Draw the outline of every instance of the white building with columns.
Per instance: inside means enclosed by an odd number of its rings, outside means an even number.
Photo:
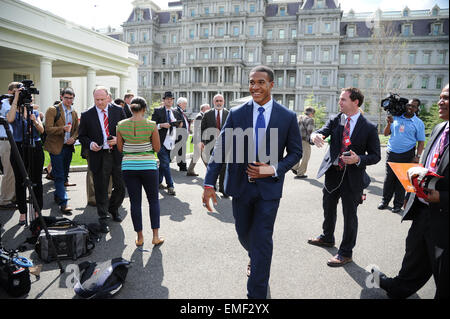
[[[20,1],[0,0],[0,93],[6,93],[8,84],[13,81],[20,81],[30,78],[41,93],[35,96],[35,103],[39,105],[42,112],[55,101],[59,99],[59,90],[64,87],[69,86],[75,90],[76,96],[74,107],[80,113],[94,104],[92,92],[97,85],[102,85],[110,88],[113,98],[123,97],[126,92],[137,92],[137,69],[139,62],[138,57],[129,52],[129,45],[120,41],[70,22],[62,18]]]

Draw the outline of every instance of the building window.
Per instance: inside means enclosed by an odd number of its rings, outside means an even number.
[[[209,36],[209,28],[204,28],[203,31],[203,37],[208,38]]]
[[[176,23],[177,21],[177,15],[172,15],[171,18],[172,23]]]
[[[327,22],[324,24],[324,32],[327,33],[331,33],[331,23]]]
[[[162,43],[165,44],[166,44],[167,40],[167,36],[165,35],[163,35],[162,38]]]
[[[142,40],[143,42],[147,42],[148,40],[148,32],[143,32],[142,35]]]
[[[219,27],[218,30],[218,36],[223,37],[224,35],[224,27]]]
[[[131,32],[130,35],[129,40],[130,38],[130,43],[135,43],[135,39],[136,41],[135,37],[135,33],[133,32]]]
[[[296,54],[291,54],[290,57],[290,62],[291,64],[295,64],[296,62]]]
[[[430,52],[425,52],[423,55],[423,64],[427,64],[426,65],[430,64],[430,60],[431,54]]]
[[[272,39],[273,37],[273,31],[271,30],[267,30],[267,39]]]
[[[290,76],[289,79],[289,87],[294,88],[295,86],[295,76]]]
[[[328,76],[329,75],[326,74],[322,75],[322,86],[328,86]]]
[[[354,37],[355,35],[355,26],[347,26],[347,36],[350,37]]]
[[[414,85],[415,78],[413,77],[408,77],[407,88],[408,89],[412,89]]]
[[[114,87],[110,87],[110,90],[111,96],[113,100],[117,98],[117,88]]]
[[[438,89],[442,89],[442,85],[443,79],[442,77],[437,77],[436,80],[436,87],[434,88]]]
[[[429,78],[427,77],[422,77],[421,88],[422,89],[427,89],[428,87]]]
[[[142,61],[143,65],[147,65],[148,63],[148,59],[147,55],[143,55],[142,57]]]
[[[70,87],[71,87],[71,82],[69,81],[64,80],[60,80],[59,83],[60,90],[63,89]],[[14,81],[16,82],[20,82],[26,79],[26,75],[22,75],[21,78],[23,78],[19,81],[16,81],[16,75],[18,75],[19,74],[14,74]]]
[[[277,86],[279,87],[283,87],[283,77],[281,76],[280,75],[277,79]]]
[[[250,4],[249,7],[249,12],[251,13],[255,13],[256,11],[256,5],[254,4]]]
[[[360,54],[358,53],[354,53],[353,56],[353,64],[359,64],[359,62]]]
[[[306,33],[309,34],[313,34],[313,25],[312,23],[308,23],[306,27]]]
[[[175,34],[173,35],[172,36],[172,44],[176,44],[177,42],[177,35]]]
[[[233,59],[239,59],[240,57],[239,51],[233,51],[232,55]]]
[[[410,24],[404,24],[402,27],[403,31],[402,32],[403,36],[408,36],[412,35],[412,25]]]
[[[373,85],[373,81],[372,77],[367,77],[366,80],[366,88],[370,89],[370,87],[371,89]]]
[[[253,52],[249,52],[248,55],[248,61],[249,63],[253,63],[254,61],[254,54]]]
[[[328,50],[324,50],[323,53],[323,61],[328,61],[326,62],[330,61],[330,51]]]
[[[313,60],[313,51],[311,49],[307,49],[309,50],[306,50],[305,59],[305,61],[312,62]]]
[[[345,76],[341,75],[340,77],[339,75],[339,87],[341,88],[345,88]]]
[[[234,8],[234,12],[235,14],[239,14],[240,12],[240,6],[239,5],[235,5]]]
[[[305,77],[305,86],[311,86],[312,81],[311,80],[311,74],[306,74]]]
[[[272,55],[267,55],[266,58],[266,63],[272,63]]]
[[[291,29],[291,39],[295,39],[297,36],[297,30],[295,29]]]
[[[346,64],[346,60],[347,54],[345,53],[341,53],[340,56],[340,63],[341,65],[345,65]]]
[[[207,17],[208,16],[210,12],[209,7],[205,7],[204,9],[204,13]]]
[[[438,55],[438,59],[437,64],[444,64],[445,60],[445,57],[446,53],[444,52],[439,52]]]
[[[254,36],[255,34],[255,27],[253,26],[249,26],[249,34],[250,36]]]
[[[316,0],[316,7],[320,9],[321,8],[325,8],[325,1],[323,0]]]
[[[352,86],[357,88],[359,85],[359,77],[357,76],[353,76],[352,81]]]
[[[438,23],[434,23],[436,24],[432,24],[432,35],[439,35],[441,32],[441,28],[442,24]]]
[[[286,7],[282,6],[280,6],[279,11],[279,16],[286,16]]]
[[[195,33],[193,29],[190,29],[189,32],[189,37],[190,39],[194,39],[195,37]]]
[[[367,55],[367,64],[373,64],[374,62],[374,56],[372,52],[368,52]]]
[[[162,58],[162,65],[166,65],[166,59],[164,58]]]
[[[239,27],[235,26],[234,28],[233,26],[233,35],[235,36],[239,36],[239,31],[240,33]]]
[[[279,39],[285,39],[285,30],[284,29],[280,29],[279,32]]]
[[[208,60],[209,58],[209,53],[208,52],[204,52],[203,54],[203,58],[204,60]]]
[[[189,54],[189,58],[190,60],[194,60],[195,56],[193,52],[190,52]]]
[[[190,11],[190,15],[191,17],[195,17],[196,13],[195,9],[191,9]]]
[[[278,55],[278,63],[284,63],[284,55]]]
[[[414,52],[410,52],[408,56],[408,64],[412,65],[416,63],[416,53]]]

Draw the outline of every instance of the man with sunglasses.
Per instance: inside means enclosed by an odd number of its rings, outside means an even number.
[[[401,183],[397,178],[387,162],[404,163],[409,163],[413,162],[418,163],[421,155],[424,149],[425,135],[425,127],[423,121],[418,118],[417,114],[421,103],[419,99],[411,99],[406,106],[406,112],[400,116],[394,116],[388,115],[386,120],[387,124],[384,131],[385,136],[390,136],[387,146],[386,167],[386,174],[384,182],[382,200],[378,207],[379,210],[387,209],[390,201],[394,197],[392,212],[397,213],[401,212],[401,207],[403,206],[405,197],[405,191]]]
[[[61,91],[61,102],[57,105],[49,107],[45,116],[45,129],[47,136],[44,146],[44,149],[49,152],[52,166],[52,174],[54,178],[55,188],[55,192],[54,197],[55,201],[59,206],[62,214],[71,215],[72,208],[67,205],[68,200],[68,196],[65,188],[65,184],[73,154],[75,150],[74,145],[78,137],[78,117],[77,113],[72,107],[75,96],[75,94],[72,88],[66,88]]]

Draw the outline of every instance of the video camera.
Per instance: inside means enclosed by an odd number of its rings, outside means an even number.
[[[39,94],[39,92],[35,87],[34,89],[34,84],[32,80],[23,80],[21,86],[19,86],[19,89],[23,89],[20,92],[18,101],[17,105],[20,107],[28,103],[28,104],[31,103],[32,99],[32,94]]]
[[[400,116],[405,113],[407,108],[406,105],[409,103],[408,99],[404,98],[401,97],[397,94],[390,93],[386,98],[381,101],[381,107],[388,113],[393,116]]]

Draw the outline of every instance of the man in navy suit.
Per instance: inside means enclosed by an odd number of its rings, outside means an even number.
[[[101,231],[105,233],[109,232],[109,228],[106,223],[108,217],[108,213],[112,215],[114,221],[119,222],[122,220],[119,214],[118,209],[121,205],[125,196],[125,188],[121,172],[122,155],[118,150],[116,144],[117,144],[116,129],[117,123],[126,118],[122,108],[113,104],[108,104],[108,89],[104,87],[97,87],[94,91],[94,99],[95,105],[83,113],[80,120],[79,133],[79,139],[83,147],[89,151],[89,167],[93,174],[93,178],[97,211],[101,227]],[[108,198],[108,191],[109,181],[112,176],[113,188],[110,201]]]
[[[235,226],[240,243],[248,251],[250,262],[247,273],[249,277],[247,285],[248,297],[262,299],[267,297],[273,246],[272,238],[274,225],[281,197],[285,173],[289,171],[300,159],[302,154],[301,137],[295,113],[273,100],[271,96],[271,90],[274,85],[274,74],[270,68],[263,66],[258,66],[251,71],[249,77],[249,90],[253,99],[247,103],[235,108],[231,109],[224,126],[221,131],[208,166],[204,184],[203,203],[208,210],[212,211],[209,202],[212,197],[214,205],[218,204],[213,186],[219,175],[223,163],[226,162],[225,193],[233,197],[232,203]]]
[[[337,267],[342,266],[352,261],[352,251],[356,243],[358,222],[357,215],[357,206],[362,203],[363,189],[369,185],[370,179],[366,172],[366,166],[377,164],[381,160],[380,143],[376,126],[370,122],[360,113],[359,109],[365,98],[359,89],[350,87],[343,89],[339,99],[340,113],[328,121],[325,126],[313,133],[310,138],[316,146],[321,147],[325,144],[324,139],[330,136],[330,147],[321,165],[317,178],[319,178],[325,174],[325,180],[323,192],[323,208],[324,212],[323,233],[319,236],[308,240],[309,244],[328,247],[333,247],[335,242],[334,233],[335,228],[338,202],[341,198],[344,218],[344,227],[343,238],[337,254],[326,263],[331,267]]]

